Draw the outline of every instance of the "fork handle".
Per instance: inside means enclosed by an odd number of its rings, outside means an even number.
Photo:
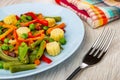
[[[74,71],[66,80],[71,80],[81,69],[80,65],[79,67],[77,67]]]

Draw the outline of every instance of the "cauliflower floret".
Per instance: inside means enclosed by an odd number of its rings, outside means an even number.
[[[56,23],[55,19],[53,18],[46,18],[46,19],[48,22],[48,27],[53,27]]]
[[[58,28],[54,29],[53,29],[50,34],[50,38],[52,38],[56,41],[58,41],[62,38],[64,38],[64,31],[62,29]]]
[[[10,24],[15,25],[17,22],[16,15],[12,15],[14,14],[10,15],[4,18],[3,20],[5,24]]]
[[[27,27],[21,27],[16,30],[16,31],[19,37],[24,33],[28,34],[30,31],[31,30]]]
[[[59,54],[60,52],[60,46],[58,42],[54,41],[54,42],[47,43],[46,46],[47,53],[52,56],[55,56]]]

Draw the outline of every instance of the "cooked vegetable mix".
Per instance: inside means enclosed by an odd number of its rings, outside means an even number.
[[[20,15],[20,16],[13,14],[7,16],[2,20],[0,22],[0,69],[4,69],[9,70],[13,73],[21,71],[29,70],[34,69],[39,65],[41,64],[41,61],[45,62],[49,64],[53,61],[45,55],[47,54],[51,56],[57,56],[62,51],[61,46],[66,44],[65,32],[65,28],[66,24],[64,22],[60,23],[62,20],[63,19],[59,16],[45,16],[41,13],[28,12]]]

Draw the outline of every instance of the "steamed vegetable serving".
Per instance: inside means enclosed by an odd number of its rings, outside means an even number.
[[[62,21],[62,18],[59,16],[43,16],[43,14],[41,13],[28,12],[20,15],[18,15],[12,14],[7,16],[2,20],[0,22],[0,69],[3,69],[10,70],[12,73],[22,71],[34,69],[39,65],[41,64],[41,61],[45,62],[49,64],[53,61],[45,55],[47,55],[54,56],[52,57],[59,55],[62,49],[61,50],[62,45],[65,45],[66,43],[65,32],[65,28],[66,24],[64,22],[60,22]]]

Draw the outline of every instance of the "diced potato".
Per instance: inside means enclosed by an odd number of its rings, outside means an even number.
[[[47,53],[52,56],[55,56],[59,54],[60,52],[60,46],[58,42],[54,41],[54,42],[47,43],[46,46]]]
[[[48,22],[48,27],[53,27],[56,23],[55,19],[53,18],[46,18],[46,19]]]
[[[50,37],[54,39],[55,41],[59,41],[60,39],[64,37],[64,31],[62,29],[58,28],[54,29],[53,29],[50,34]]]
[[[28,34],[30,31],[31,30],[27,27],[21,27],[16,30],[16,31],[19,37],[24,33]]]
[[[3,20],[5,24],[10,24],[15,25],[17,22],[16,15],[12,15],[14,14],[10,15],[4,18]]]

